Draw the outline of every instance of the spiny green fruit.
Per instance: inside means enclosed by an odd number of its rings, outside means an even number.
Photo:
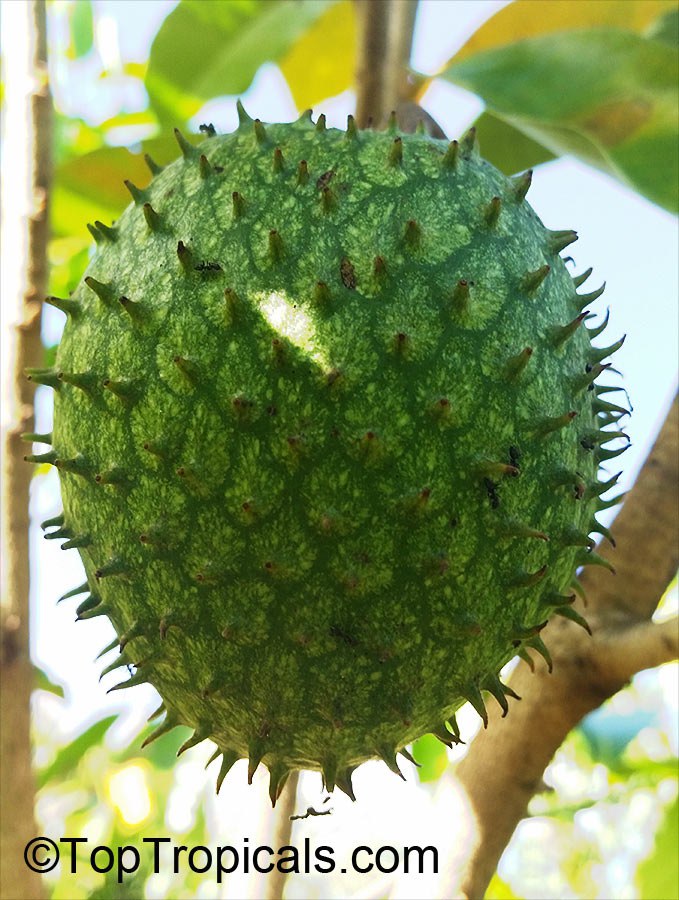
[[[583,622],[570,606],[576,566],[604,562],[591,552],[600,497],[616,480],[597,481],[598,465],[621,451],[601,448],[620,434],[604,429],[625,413],[593,385],[617,345],[595,350],[584,311],[602,292],[575,293],[589,273],[572,279],[559,254],[577,235],[547,230],[525,200],[531,173],[509,179],[479,157],[473,132],[451,145],[427,136],[358,130],[350,117],[346,132],[325,128],[325,118],[264,126],[241,109],[237,132],[218,137],[210,125],[198,148],[177,133],[182,157],[163,170],[149,159],[153,180],[144,190],[129,184],[134,201],[113,226],[95,223],[96,254],[72,298],[49,301],[68,315],[55,369],[30,374],[55,389],[54,433],[52,451],[30,458],[55,464],[61,474],[64,514],[46,524],[80,552],[88,576],[77,617],[109,616],[122,652],[108,669],[136,667],[120,688],[150,681],[161,694],[165,716],[155,736],[183,723],[196,731],[182,750],[210,737],[223,757],[218,784],[238,758],[249,758],[249,779],[262,761],[270,770],[273,802],[293,769],[321,770],[327,789],[336,785],[353,797],[351,773],[362,761],[380,757],[397,773],[396,754],[429,731],[448,744],[460,739],[453,714],[468,699],[485,720],[484,691],[506,708],[511,691],[498,680],[499,667],[528,647],[547,655],[539,633],[552,612]]]

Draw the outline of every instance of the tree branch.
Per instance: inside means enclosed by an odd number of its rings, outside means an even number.
[[[293,825],[291,818],[294,814],[299,782],[299,771],[293,771],[290,776],[281,796],[275,812],[276,817],[275,822],[273,840],[273,845],[275,849],[285,846],[290,845]],[[287,879],[288,873],[275,868],[266,880],[266,900],[282,900],[284,890]]]
[[[589,567],[580,579],[587,594],[592,596],[598,609],[617,608],[639,618],[650,618],[660,598],[676,572],[679,560],[679,400],[676,396],[656,441],[614,524],[617,547],[615,553],[599,548],[599,552],[613,561],[618,575],[613,580],[605,569]]]
[[[534,675],[523,665],[510,678],[511,687],[524,699],[513,705],[506,720],[493,708],[489,709],[490,727],[476,737],[468,754],[458,767],[456,775],[467,795],[476,819],[476,836],[462,871],[454,874],[455,883],[448,886],[446,896],[482,897],[504,851],[533,794],[539,789],[546,766],[568,734],[583,717],[621,689],[636,672],[677,657],[677,621],[655,625],[648,621],[677,566],[678,546],[676,522],[677,430],[676,401],[614,526],[617,542],[615,561],[619,576],[590,567],[582,579],[590,599],[586,612],[594,636],[569,621],[556,617],[542,633],[554,661],[554,673],[550,675],[542,662]]]
[[[612,682],[626,683],[635,673],[675,660],[679,655],[679,619],[675,617],[660,623],[643,622],[609,633],[602,631],[597,650],[597,665]]]
[[[371,121],[379,128],[392,110],[396,110],[400,102],[410,99],[407,69],[410,58],[414,26],[417,9],[417,0],[355,0],[358,28],[356,83],[357,100],[356,117],[358,126],[365,129]]]
[[[3,420],[3,502],[2,507],[3,559],[0,634],[0,716],[3,722],[0,737],[2,812],[0,816],[0,896],[8,898],[35,898],[42,895],[40,878],[23,864],[23,847],[36,833],[34,814],[35,787],[31,768],[30,699],[34,679],[29,653],[29,586],[28,507],[31,470],[22,460],[27,450],[20,433],[33,430],[33,391],[24,374],[25,367],[40,364],[42,349],[40,333],[41,301],[47,290],[48,195],[51,178],[51,109],[46,60],[46,13],[44,0],[32,0],[3,9],[3,24],[9,24],[13,37],[5,49],[6,94],[4,163],[12,178],[3,179],[3,334],[8,344],[3,348],[4,375]]]

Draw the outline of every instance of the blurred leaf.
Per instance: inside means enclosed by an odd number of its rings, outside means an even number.
[[[60,750],[51,764],[37,773],[37,788],[41,789],[52,780],[62,781],[74,772],[84,754],[92,747],[101,743],[107,730],[116,719],[118,715],[112,715],[98,721]]]
[[[651,38],[665,43],[672,47],[676,47],[679,43],[679,9],[674,8],[654,22],[647,32],[647,36]]]
[[[51,472],[52,468],[51,464],[43,463],[34,467],[31,473],[31,477],[35,478],[36,477],[46,475]]]
[[[72,58],[79,58],[84,56],[92,49],[94,37],[93,11],[90,0],[74,0],[69,7],[69,19],[71,38],[71,43],[68,55]]]
[[[72,875],[69,879],[68,874],[65,878],[64,875],[49,894],[50,900],[89,900],[90,894],[86,887],[81,884],[74,884]]]
[[[143,110],[131,113],[126,112],[120,113],[108,119],[101,123],[100,128],[104,131],[109,131],[114,128],[128,127],[142,125],[153,126],[157,126],[157,120],[151,110]]]
[[[66,116],[55,108],[54,113],[54,159],[57,167],[69,158],[73,158],[102,147],[105,142],[104,132],[99,128],[92,126],[77,118]]]
[[[523,171],[555,158],[553,153],[542,145],[491,112],[484,111],[474,123],[484,158],[508,175]]]
[[[599,0],[593,3],[574,3],[570,0],[552,0],[548,3],[541,3],[537,15],[534,0],[516,0],[503,8],[485,22],[469,39],[448,63],[458,63],[480,52],[505,46],[533,37],[559,32],[597,27],[609,27],[641,33],[665,13],[674,9],[676,0]]]
[[[51,368],[55,365],[58,346],[59,343],[43,347],[43,366],[46,368]],[[48,469],[52,467],[48,467]]]
[[[291,48],[279,64],[289,86],[297,108],[301,111],[315,106],[319,101],[337,95],[352,86],[355,70],[356,20],[353,3],[348,0],[342,0],[325,11],[322,15]]]
[[[263,0],[231,0],[227,3],[219,3],[208,0],[183,0],[164,21],[152,45],[146,80],[146,85],[151,103],[161,121],[186,122],[208,99],[229,94],[238,94],[246,91],[259,67],[266,61],[277,62],[304,33],[336,0],[278,0],[274,3]]]
[[[623,760],[609,770],[609,781],[613,784],[619,784],[626,782],[636,787],[656,787],[664,778],[677,778],[677,765],[675,759],[653,760],[648,759],[644,760],[636,760],[632,763]]]
[[[486,900],[519,900],[518,895],[514,893],[509,885],[501,879],[499,875],[495,873],[488,886],[485,896]]]
[[[557,795],[549,793],[549,798],[547,803],[537,811],[531,811],[532,807],[529,805],[529,814],[538,817],[548,817],[551,819],[565,823],[572,823],[576,814],[584,810],[591,809],[595,806],[597,801],[593,799],[582,800],[581,802],[563,803]]]
[[[108,224],[120,214],[130,201],[130,196],[123,183],[124,178],[128,178],[136,183],[145,183],[149,177],[141,158],[134,155],[124,148],[105,147],[68,161],[57,169],[54,188],[53,205],[53,226],[56,234],[87,234],[86,222],[100,219]]]
[[[190,728],[183,726],[178,726],[171,731],[152,742],[148,747],[141,749],[142,742],[156,729],[158,723],[148,727],[133,738],[128,747],[116,756],[118,763],[142,757],[158,769],[170,769],[177,763],[177,751],[193,732]]]
[[[147,140],[158,131],[158,121],[151,109],[130,113],[120,113],[102,123],[100,127],[105,133],[106,139],[109,144],[122,146],[137,145],[142,141]]]
[[[103,875],[103,879],[97,887],[88,892],[88,900],[137,900],[146,896],[144,885],[149,876],[153,873],[153,856],[143,852],[144,845],[140,839],[130,840],[131,834],[114,827],[105,843],[116,852],[115,848],[125,846],[131,843],[136,846],[140,853],[141,858],[139,867],[134,873],[126,874],[119,884],[116,866]]]
[[[679,857],[676,850],[679,845],[679,803],[676,799],[666,810],[665,817],[656,834],[654,848],[648,858],[641,863],[637,871],[637,884],[641,900],[674,900],[679,894]]]
[[[62,698],[64,697],[64,690],[63,686],[57,684],[52,681],[44,670],[33,664],[34,680],[34,689],[43,690],[56,695]]]
[[[132,200],[122,181],[127,178],[141,187],[150,182],[150,174],[141,154],[133,154],[123,147],[105,147],[67,161],[58,167],[55,176],[52,204],[52,224],[55,235],[87,236],[86,223],[98,219],[108,224],[117,217]],[[173,137],[166,136],[144,143],[144,149],[149,152],[161,163],[177,157],[178,150]]]
[[[49,281],[49,294],[66,298],[76,287],[87,264],[89,253],[90,239],[74,237],[52,239],[49,243],[48,254],[50,266]]]
[[[144,891],[144,885],[146,880],[153,872],[140,869],[132,875],[127,875],[119,884],[115,865],[104,877],[103,883],[98,887],[88,893],[88,900],[138,900],[146,895]]]
[[[143,80],[146,75],[148,67],[148,61],[140,62],[128,61],[123,64],[123,72],[127,75],[135,77]]]
[[[412,744],[412,755],[419,764],[418,775],[420,782],[424,783],[438,780],[448,765],[448,758],[445,746],[431,734],[426,734]]]
[[[679,76],[678,50],[630,32],[609,27],[530,38],[498,49],[483,51],[459,61],[456,57],[444,73],[444,77],[481,95],[492,112],[557,154],[572,154],[602,168],[667,209],[677,209],[679,170],[676,150],[677,134],[677,80]]]
[[[110,78],[119,78],[121,74],[142,80],[144,80],[147,72],[148,66],[147,62],[127,61],[120,67],[113,70],[103,70],[98,77],[103,80]]]

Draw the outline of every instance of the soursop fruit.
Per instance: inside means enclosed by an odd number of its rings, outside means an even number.
[[[353,797],[351,773],[363,761],[378,757],[400,775],[395,755],[427,732],[450,744],[460,739],[454,713],[468,699],[485,720],[484,692],[493,695],[505,711],[512,691],[498,680],[498,671],[514,654],[547,653],[539,633],[553,612],[582,621],[572,608],[574,572],[582,564],[599,563],[589,534],[604,531],[594,518],[615,479],[598,480],[598,465],[624,450],[601,447],[621,434],[607,429],[624,413],[595,382],[618,344],[595,350],[587,310],[603,291],[576,293],[591,271],[572,278],[559,254],[577,237],[573,231],[548,231],[525,200],[532,174],[507,178],[480,157],[473,133],[451,143],[396,131],[359,131],[350,116],[346,132],[326,128],[324,117],[266,126],[239,108],[240,126],[222,137],[207,125],[198,147],[176,132],[182,156],[164,169],[147,157],[153,178],[145,189],[127,183],[134,201],[115,224],[89,227],[98,245],[85,277],[69,299],[48,298],[68,316],[54,370],[31,371],[30,378],[55,388],[54,436],[30,435],[54,447],[29,459],[50,462],[60,471],[64,514],[44,524],[80,552],[87,576],[78,618],[106,615],[116,630],[121,653],[106,670],[134,671],[120,688],[149,681],[162,696],[164,717],[154,737],[182,723],[195,729],[185,749],[209,737],[222,758],[218,786],[237,759],[248,757],[250,780],[261,762],[269,768],[273,802],[293,769],[319,770],[329,791],[336,785]]]

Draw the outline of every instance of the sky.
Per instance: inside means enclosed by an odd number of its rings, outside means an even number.
[[[635,412],[625,426],[633,445],[620,461],[623,468],[622,487],[630,487],[676,389],[678,312],[677,254],[678,236],[676,219],[607,176],[569,158],[542,165],[535,174],[529,200],[548,228],[577,230],[580,239],[571,249],[578,272],[594,265],[590,290],[605,280],[608,286],[598,309],[603,313],[608,305],[612,313],[606,344],[626,333],[627,341],[614,360],[621,371]],[[98,682],[101,663],[94,664],[94,656],[112,637],[111,627],[99,618],[74,625],[74,600],[55,606],[55,598],[84,580],[77,553],[62,553],[55,541],[44,542],[35,524],[59,511],[57,478],[52,473],[35,481],[32,497],[32,567],[33,656],[56,681],[67,685],[67,704],[42,695],[38,701],[46,724],[66,737],[109,710],[124,711],[116,732],[123,743],[157,704],[155,693],[148,687],[133,688],[130,699],[104,693],[115,681]],[[480,0],[423,0],[416,26],[412,66],[424,72],[434,72],[485,18],[505,4]],[[98,0],[100,51],[114,65],[117,53],[126,59],[146,60],[149,41],[175,0]],[[430,89],[422,103],[451,137],[461,134],[483,107],[476,96],[443,82]],[[267,120],[293,119],[295,111],[286,85],[275,66],[264,66],[242,100],[251,115]],[[64,95],[55,83],[55,96],[65,112],[106,119],[106,92],[82,79]],[[195,117],[195,123],[212,120],[221,132],[235,127],[234,97],[211,103]],[[330,124],[343,125],[354,103],[349,91],[323,105]],[[37,431],[49,430],[51,424],[47,390],[39,390]],[[61,318],[48,313],[46,335],[55,338]],[[129,109],[145,100],[132,91],[126,101]],[[11,34],[3,30],[2,41],[11,40]],[[53,34],[53,46],[58,46],[60,36]],[[396,804],[407,802],[400,793]],[[53,69],[59,76],[58,60]]]

